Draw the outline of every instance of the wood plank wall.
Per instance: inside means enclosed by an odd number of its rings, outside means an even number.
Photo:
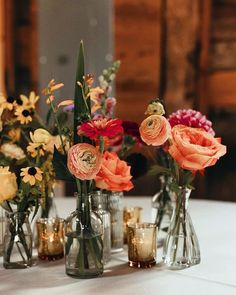
[[[0,0],[0,92],[3,93],[5,92],[5,70],[4,72],[5,66],[4,60],[5,52],[5,37],[4,32],[5,28],[4,23],[4,13],[5,5],[4,0]]]
[[[133,120],[139,122],[144,118],[144,113],[146,106],[151,99],[155,98],[159,95],[160,85],[160,55],[161,46],[160,42],[161,36],[161,1],[145,0],[114,0],[115,27],[115,58],[122,61],[121,67],[116,82],[116,96],[118,100],[117,114],[120,118]]]

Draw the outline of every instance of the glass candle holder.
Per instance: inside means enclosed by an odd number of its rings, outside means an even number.
[[[141,221],[141,212],[142,208],[140,207],[135,207],[127,208],[129,207],[124,207],[123,212],[123,223],[124,239],[124,243],[127,243],[127,227],[128,223],[133,223],[131,224],[140,223]]]
[[[133,224],[129,223],[127,227],[128,254],[129,264],[130,267],[145,268],[150,268],[156,264],[156,250],[157,246],[156,241],[156,233],[157,229],[156,224],[149,223],[145,223]]]
[[[60,259],[64,257],[64,227],[65,223],[64,219],[60,218],[39,218],[36,223],[37,227],[38,243],[38,257],[42,260],[48,260],[50,261]]]

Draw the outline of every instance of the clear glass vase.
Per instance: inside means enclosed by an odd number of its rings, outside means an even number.
[[[89,195],[80,195],[76,194],[77,200],[77,210],[72,213],[66,220],[65,233],[65,255],[66,271],[67,275],[78,278],[91,278],[99,276],[103,273],[103,246],[102,235],[103,233],[102,222],[97,213],[91,211],[91,200]]]
[[[5,221],[4,210],[0,205],[0,256],[4,255],[3,254],[3,245],[5,230]]]
[[[103,229],[103,258],[104,264],[108,262],[110,260],[111,256],[111,218],[110,213],[108,210],[108,196],[107,194],[102,192],[103,191],[94,191],[91,195],[92,210],[97,213],[100,217],[102,221]]]
[[[168,185],[169,187],[169,178],[162,176],[160,178],[160,182],[161,186],[159,191],[153,196],[152,201],[152,222],[156,224],[158,229],[158,238],[157,245],[158,247],[162,247],[167,235],[168,229],[170,225],[171,217],[174,209],[173,200],[171,200],[171,195]]]
[[[176,205],[172,215],[171,222],[166,239],[164,243],[163,252],[163,259],[168,268],[173,269],[183,269],[200,263],[200,252],[198,240],[192,223],[191,218],[188,212],[188,202],[191,190],[186,188],[181,188],[176,196]]]
[[[108,195],[108,201],[109,211],[111,215],[111,253],[117,253],[123,251],[124,240],[123,227],[123,192],[109,192]]]
[[[29,222],[28,216],[28,212],[15,212],[11,213],[7,212],[6,215],[6,226],[4,238],[3,255],[3,266],[8,269],[19,269],[28,267],[32,266],[32,234]]]

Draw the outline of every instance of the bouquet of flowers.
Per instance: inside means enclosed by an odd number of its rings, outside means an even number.
[[[51,135],[38,115],[36,109],[36,105],[39,98],[33,91],[29,96],[22,95],[15,97],[1,95],[0,98],[0,164],[0,180],[1,178],[0,201],[1,205],[8,213],[8,226],[6,234],[10,240],[6,239],[4,262],[4,267],[11,267],[11,255],[16,247],[18,249],[22,248],[20,255],[23,259],[22,266],[26,266],[31,264],[32,236],[30,239],[26,237],[24,229],[28,214],[34,209],[34,218],[41,203],[43,210],[47,207],[48,198],[51,194],[53,188],[54,178],[54,169],[52,165],[53,151],[53,146],[56,145],[60,149],[61,145],[56,136]],[[26,234],[31,236],[30,231]],[[14,243],[18,240],[17,245]]]
[[[187,211],[188,198],[193,187],[192,183],[197,172],[204,173],[205,168],[215,165],[218,159],[226,153],[226,146],[221,144],[221,139],[214,137],[214,132],[211,126],[211,122],[199,112],[192,110],[180,110],[170,115],[168,119],[163,116],[165,112],[162,103],[158,100],[154,100],[149,105],[146,113],[149,115],[140,125],[140,132],[142,140],[149,145],[159,147],[158,152],[161,157],[161,164],[154,165],[152,168],[152,174],[162,174],[168,176],[168,182],[169,190],[174,192],[176,203],[168,233],[164,246],[164,260],[167,265],[173,268],[181,268],[190,266],[200,262],[200,253],[197,238],[190,218]]]
[[[67,220],[66,233],[66,271],[68,275],[77,276],[82,278],[97,276],[103,272],[102,253],[102,237],[99,222],[90,210],[90,201],[89,196],[95,188],[103,189],[113,191],[127,191],[134,187],[131,181],[130,168],[125,161],[121,161],[116,152],[110,152],[110,146],[113,139],[123,133],[122,120],[114,118],[114,113],[115,99],[109,96],[110,84],[114,79],[119,63],[114,63],[112,67],[105,71],[100,78],[100,87],[92,87],[94,80],[92,75],[84,73],[84,53],[83,44],[81,41],[75,85],[75,95],[74,100],[70,99],[65,100],[56,105],[55,102],[55,91],[64,85],[62,83],[56,84],[54,80],[50,81],[47,87],[43,92],[47,97],[47,102],[50,104],[51,112],[55,118],[56,126],[59,137],[61,141],[62,152],[54,146],[53,164],[55,171],[56,178],[66,180],[75,183],[77,200],[77,208]],[[60,113],[66,111],[73,112],[73,126],[62,125],[59,119]]]

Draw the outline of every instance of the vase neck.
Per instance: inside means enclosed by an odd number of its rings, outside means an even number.
[[[185,188],[181,188],[177,196],[176,204],[180,209],[181,210],[187,210],[188,206],[188,203],[191,192],[191,189]]]
[[[91,207],[91,196],[87,194],[76,194],[77,200],[77,210],[78,214],[81,219],[82,224],[85,225],[89,226],[91,223],[90,217]]]

